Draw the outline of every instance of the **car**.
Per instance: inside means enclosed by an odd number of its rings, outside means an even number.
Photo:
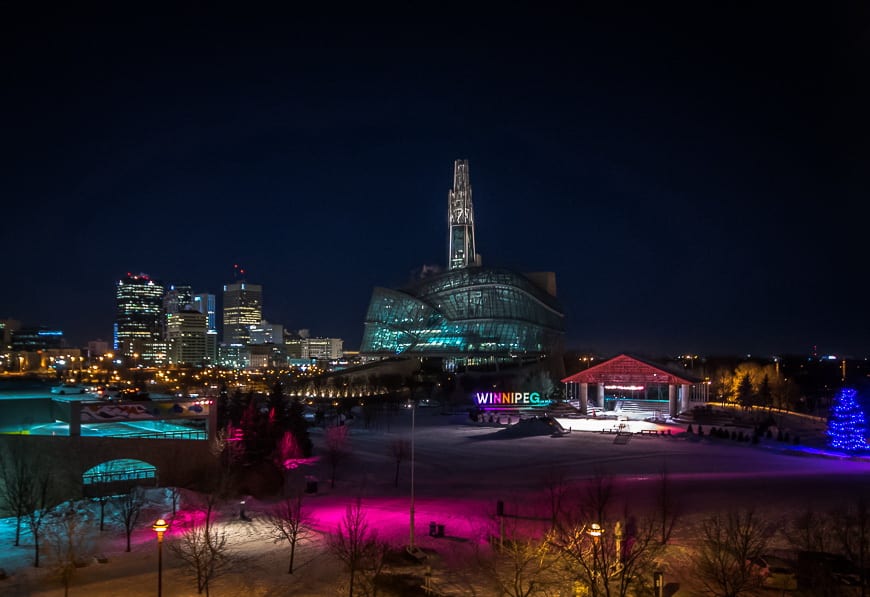
[[[753,557],[749,561],[754,572],[763,577],[763,587],[770,589],[774,589],[786,591],[792,591],[797,589],[797,575],[792,565],[786,560],[773,556]]]
[[[63,383],[62,385],[51,387],[51,393],[54,394],[64,395],[67,394],[82,394],[86,393],[87,389],[85,386],[79,384],[73,383]]]

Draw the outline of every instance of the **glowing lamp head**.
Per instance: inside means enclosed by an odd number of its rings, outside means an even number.
[[[597,523],[592,523],[587,533],[594,538],[598,538],[604,533],[604,529]]]
[[[162,536],[163,533],[168,530],[169,524],[165,520],[161,518],[156,521],[152,526],[153,530],[158,533],[159,536]]]

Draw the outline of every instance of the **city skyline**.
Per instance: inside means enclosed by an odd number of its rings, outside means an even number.
[[[238,26],[213,15],[188,14],[175,25],[101,25],[64,16],[55,22],[8,21],[3,42],[9,92],[1,98],[4,134],[0,154],[7,167],[2,179],[6,292],[0,294],[0,317],[63,329],[75,345],[111,337],[114,282],[126,272],[145,272],[163,282],[219,295],[236,263],[246,267],[248,281],[263,286],[263,315],[268,321],[344,339],[347,349],[358,348],[373,287],[402,287],[425,268],[446,268],[448,207],[455,159],[467,159],[474,196],[474,245],[485,266],[555,272],[559,301],[566,307],[566,347],[603,353],[808,354],[813,351],[862,357],[870,353],[870,319],[860,290],[866,251],[861,242],[867,183],[867,44],[859,38],[860,9],[839,8],[819,15],[793,11],[650,14],[639,11],[538,16],[477,30],[474,18],[454,29],[445,22],[363,30],[348,22],[317,21],[287,28],[256,22]]]

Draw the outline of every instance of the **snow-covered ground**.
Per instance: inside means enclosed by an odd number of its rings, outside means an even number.
[[[768,439],[758,445],[684,435],[685,425],[613,419],[561,419],[560,424],[571,433],[553,435],[543,426],[473,423],[464,415],[443,415],[432,409],[418,409],[415,419],[414,446],[415,539],[418,546],[431,553],[435,585],[444,593],[467,594],[452,576],[447,563],[460,559],[493,530],[496,501],[503,500],[507,512],[532,519],[546,515],[545,480],[556,476],[577,484],[603,473],[613,478],[618,500],[640,509],[651,504],[662,470],[666,467],[684,516],[677,528],[670,578],[685,583],[679,561],[680,547],[691,546],[700,515],[732,507],[753,507],[775,517],[813,505],[832,504],[866,487],[870,462],[819,452],[820,444],[801,449]],[[378,536],[400,547],[409,542],[410,461],[402,461],[398,488],[394,487],[395,465],[388,446],[396,438],[410,439],[411,414],[405,411],[363,427],[360,418],[350,422],[350,457],[338,466],[335,487],[330,487],[327,464],[314,460],[293,473],[301,478],[311,474],[319,479],[317,493],[307,497],[303,506],[318,533],[315,540],[299,550],[295,574],[287,574],[287,547],[270,541],[263,515],[270,504],[249,498],[244,507],[252,521],[239,520],[238,501],[223,504],[217,517],[238,557],[235,570],[212,584],[212,596],[333,595],[345,578],[341,568],[325,547],[322,534],[335,530],[348,505],[359,499]],[[91,559],[75,572],[69,595],[136,597],[157,593],[157,542],[150,523],[171,513],[164,490],[149,490],[148,502],[133,537],[132,551],[126,554],[123,529],[114,521],[100,534],[96,505],[80,506],[86,519],[81,532],[91,538],[86,553],[105,555],[105,564]],[[0,581],[0,594],[7,596],[63,596],[62,584],[51,574],[50,556],[46,553],[41,569],[32,568],[32,539],[25,531],[21,547],[13,547],[14,519],[0,519],[0,565],[10,577]],[[168,549],[164,549],[163,595],[171,596],[196,595],[194,583]],[[197,496],[185,493],[181,512],[167,535],[166,546],[176,538],[194,509]],[[616,434],[607,432],[622,423],[634,434],[627,443],[615,443]],[[444,524],[445,537],[429,537],[429,523]],[[316,447],[323,444],[322,430],[311,431]],[[804,437],[817,437],[818,428],[802,430]],[[638,434],[644,428],[663,433]]]

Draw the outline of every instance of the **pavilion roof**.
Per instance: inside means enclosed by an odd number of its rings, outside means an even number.
[[[562,383],[621,384],[673,384],[678,385],[699,383],[699,379],[690,377],[682,373],[677,373],[643,359],[625,354],[621,354],[563,379]]]

